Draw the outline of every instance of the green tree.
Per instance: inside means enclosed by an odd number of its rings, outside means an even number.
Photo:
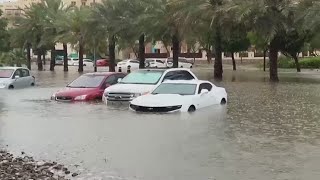
[[[225,34],[224,39],[224,44],[223,42],[224,50],[225,52],[229,52],[231,55],[233,65],[233,69],[235,72],[236,68],[236,64],[235,60],[234,53],[242,51],[247,51],[250,45],[250,40],[248,39],[246,29],[241,24],[237,24],[236,22],[231,25],[230,31]]]
[[[262,36],[252,32],[248,32],[248,34],[247,36],[250,41],[250,44],[255,46],[256,50],[264,51],[263,52],[263,71],[266,71],[266,59],[268,48],[269,42],[268,44],[268,39]]]
[[[89,26],[89,19],[91,15],[92,12],[90,8],[85,6],[78,7],[74,6],[75,7],[70,7],[69,11],[66,12],[59,16],[59,20],[58,20],[54,23],[57,28],[58,31],[57,40],[63,41],[64,43],[67,42],[71,43],[74,47],[78,46],[79,58],[79,63],[78,72],[83,72],[83,61],[84,49],[87,38],[88,39],[93,38],[88,36],[91,34],[89,32],[93,30],[95,28]]]
[[[9,38],[9,32],[7,31],[7,27],[8,23],[6,19],[2,17],[2,12],[0,9],[0,52],[7,51],[9,51],[10,47]]]
[[[0,64],[6,64],[12,66],[16,66],[21,67],[23,63],[24,65],[26,62],[26,56],[24,50],[25,49],[19,49],[15,48],[7,52],[4,52],[0,54]]]

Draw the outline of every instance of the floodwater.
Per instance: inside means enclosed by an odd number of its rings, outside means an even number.
[[[55,73],[46,71],[42,72],[34,72],[38,85],[33,88],[22,89],[10,91],[0,90],[0,145],[17,154],[23,151],[39,160],[57,161],[64,164],[81,175],[74,179],[139,180],[270,180],[320,180],[320,72],[306,72],[299,74],[291,72],[284,72],[280,74],[281,82],[277,84],[269,83],[267,73],[255,71],[244,71],[232,72],[226,69],[224,81],[217,84],[226,88],[229,96],[229,103],[225,106],[216,106],[197,111],[193,114],[171,114],[167,115],[151,114],[137,114],[129,111],[124,107],[108,107],[101,103],[85,104],[78,103],[74,104],[53,102],[49,100],[51,94],[79,75],[74,69],[65,74],[58,68]],[[195,73],[201,78],[212,80],[212,69],[194,69]]]

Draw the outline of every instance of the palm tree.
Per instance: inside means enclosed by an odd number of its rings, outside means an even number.
[[[42,70],[43,68],[42,62],[41,59],[41,48],[42,48],[40,43],[42,34],[43,32],[43,28],[41,24],[41,19],[43,19],[45,13],[44,12],[42,8],[39,4],[32,3],[31,5],[27,7],[24,11],[23,16],[15,19],[14,22],[15,26],[14,29],[10,30],[11,36],[11,43],[13,47],[26,48],[28,53],[27,54],[27,65],[30,70],[31,68],[31,59],[30,50],[32,46],[34,50],[36,53],[37,51],[37,58],[38,70]]]
[[[202,36],[205,35],[208,42],[213,43],[214,49],[215,58],[214,67],[214,78],[221,81],[223,72],[222,65],[222,61],[223,39],[225,27],[230,27],[231,22],[234,17],[234,13],[231,13],[229,5],[230,1],[224,0],[196,0],[198,1],[190,0],[172,0],[172,2],[179,10],[174,13],[175,20],[180,23],[184,30],[190,30],[190,27],[199,27],[202,29],[206,29],[202,34]],[[211,34],[209,37],[207,33]],[[210,44],[209,48],[206,49],[210,49]],[[200,38],[203,39],[203,37]]]
[[[93,29],[95,27],[90,27],[88,26],[89,20],[90,15],[91,17],[91,12],[90,8],[83,6],[79,8],[74,6],[70,8],[70,10],[63,14],[59,15],[59,20],[54,23],[57,28],[58,32],[57,39],[64,42],[65,43],[64,48],[65,49],[66,42],[67,42],[71,43],[74,47],[78,45],[79,57],[79,65],[78,72],[83,72],[83,61],[84,49],[85,43],[89,33],[87,33]]]
[[[261,35],[265,37],[269,43],[270,76],[270,80],[274,82],[279,81],[277,68],[278,64],[278,54],[284,46],[283,37],[288,31],[290,26],[289,23],[290,14],[291,10],[304,1],[298,1],[297,3],[293,3],[293,1],[276,1],[262,0],[254,1],[246,0],[242,0],[236,3],[238,16],[240,21],[244,22],[248,27],[251,27],[253,32]]]
[[[43,0],[40,5],[41,5],[46,14],[45,13],[44,19],[41,20],[42,25],[44,28],[44,32],[41,39],[41,43],[46,46],[47,46],[51,49],[51,53],[50,70],[52,71],[54,70],[55,62],[55,46],[57,42],[56,38],[58,34],[57,28],[55,25],[59,17],[57,16],[66,12],[66,9],[62,0]]]

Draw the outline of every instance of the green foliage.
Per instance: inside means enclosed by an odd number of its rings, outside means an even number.
[[[17,66],[21,66],[21,65],[26,63],[26,55],[23,49],[13,49],[8,52],[4,52],[0,54],[0,64],[3,64],[12,66],[16,65]]]
[[[301,68],[310,69],[319,69],[320,67],[320,57],[314,57],[310,58],[304,58],[299,61]],[[296,66],[293,60],[289,58],[282,56],[279,60],[278,64],[279,68],[295,68]]]
[[[0,9],[0,52],[3,51],[8,51],[10,48],[9,38],[9,34],[7,30],[7,24],[8,24],[6,19],[2,17],[2,12]]]

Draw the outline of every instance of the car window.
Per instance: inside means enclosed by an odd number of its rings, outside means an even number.
[[[14,74],[13,78],[16,76],[23,77],[22,74],[21,70],[19,69],[17,69]]]
[[[131,60],[130,63],[138,63],[139,65],[139,61],[133,60]]]
[[[124,84],[157,84],[162,76],[163,75],[163,71],[156,71],[138,70],[140,71],[135,71],[131,73],[124,77],[122,81],[119,83]]]
[[[117,79],[122,78],[122,79],[127,75],[123,74],[116,74]]]
[[[25,69],[21,69],[22,75],[22,77],[26,77],[30,76],[30,75],[29,71]]]
[[[201,93],[202,89],[207,89],[209,91],[213,90],[212,89],[212,85],[208,83],[204,83],[200,84],[198,92],[199,95]]]
[[[117,77],[115,75],[111,75],[106,79],[105,84],[107,84],[112,85],[117,83]]]
[[[103,81],[105,77],[105,76],[88,75],[82,75],[67,86],[67,87],[74,88],[95,88],[100,86]]]
[[[163,83],[157,87],[152,93],[153,94],[172,94],[189,95],[194,95],[196,93],[196,89],[197,85],[196,84],[192,84],[168,83]]]
[[[193,75],[192,75],[187,71],[183,71],[184,70],[180,71],[171,71],[166,74],[163,80],[163,81],[166,80],[190,80],[194,79]]]

